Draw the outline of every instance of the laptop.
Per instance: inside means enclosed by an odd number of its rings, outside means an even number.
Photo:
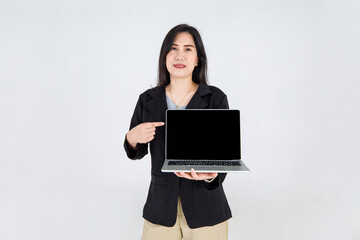
[[[166,110],[165,141],[165,161],[162,168],[162,172],[190,172],[192,167],[198,172],[216,172],[220,173],[229,172],[250,172],[249,168],[241,161],[240,120],[240,110],[218,109],[186,109],[184,110]]]

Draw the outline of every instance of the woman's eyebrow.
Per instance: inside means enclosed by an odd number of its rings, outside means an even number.
[[[195,48],[193,45],[189,44],[188,45],[184,45],[184,47],[190,47]],[[180,46],[177,44],[172,44],[172,46]]]

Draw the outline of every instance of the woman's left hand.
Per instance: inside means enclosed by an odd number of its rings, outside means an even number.
[[[211,173],[196,173],[196,171],[192,168],[190,173],[180,172],[173,172],[179,177],[186,178],[190,180],[210,180],[218,176],[218,173],[215,172]]]

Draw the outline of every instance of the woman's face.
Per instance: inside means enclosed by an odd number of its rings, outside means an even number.
[[[192,73],[194,69],[198,62],[197,52],[194,40],[191,34],[187,32],[178,33],[170,50],[166,57],[166,65],[167,69],[170,74],[170,79],[179,78],[185,78],[192,77]]]

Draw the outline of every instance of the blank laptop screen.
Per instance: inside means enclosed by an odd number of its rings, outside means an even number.
[[[166,118],[166,159],[219,160],[223,160],[240,159],[240,114],[239,110],[168,110]]]

